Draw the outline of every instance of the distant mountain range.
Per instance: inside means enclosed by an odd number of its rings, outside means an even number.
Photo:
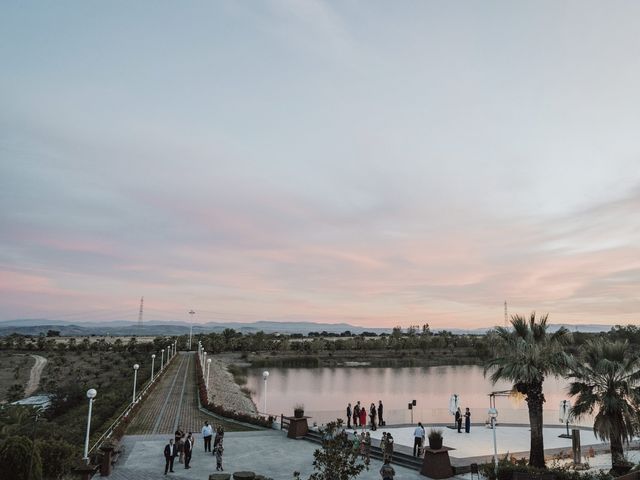
[[[130,336],[135,335],[152,336],[165,335],[170,336],[188,334],[192,324],[181,321],[145,321],[142,330],[138,327],[136,322],[126,321],[91,322],[72,322],[60,320],[38,319],[17,319],[15,320],[0,321],[0,336],[5,336],[14,333],[29,335],[36,335],[45,334],[49,330],[58,330],[62,336],[88,336],[93,335]],[[341,333],[347,331],[357,334],[364,332],[373,332],[378,334],[391,332],[392,328],[378,328],[364,327],[343,323],[336,324],[309,322],[290,322],[259,321],[250,323],[226,322],[193,323],[193,333],[205,333],[220,332],[227,328],[231,328],[242,333],[255,333],[261,331],[268,333],[295,333],[306,334],[313,332]],[[611,329],[612,325],[590,324],[573,325],[565,324],[551,325],[551,330],[556,330],[563,326],[572,331],[578,331],[588,333],[606,332]],[[473,329],[466,329],[446,328],[454,334],[484,334],[492,327],[484,327]],[[432,329],[436,332],[443,329]]]

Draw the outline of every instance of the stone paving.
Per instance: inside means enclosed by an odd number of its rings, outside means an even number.
[[[308,477],[313,471],[313,453],[319,446],[309,441],[287,439],[285,432],[274,430],[248,432],[229,432],[225,434],[224,444],[225,448],[223,464],[226,473],[249,470],[275,479],[293,479],[293,471],[300,471],[303,479]],[[146,480],[162,478],[201,480],[207,480],[210,473],[215,473],[215,457],[208,453],[203,452],[203,445],[200,435],[196,435],[196,441],[190,470],[186,470],[183,465],[176,462],[174,466],[175,473],[164,476],[164,464],[163,449],[171,437],[166,435],[124,436],[126,455],[117,463],[111,480]],[[394,465],[397,474],[395,480],[422,480],[426,479],[416,471]],[[380,461],[372,460],[369,470],[362,473],[357,480],[379,480]],[[460,479],[464,477],[453,477]]]
[[[195,374],[195,352],[179,352],[178,356],[173,360],[154,391],[145,400],[140,410],[127,430],[128,434],[145,434],[149,435],[174,433],[179,425],[185,431],[199,432],[205,421],[224,426],[226,430],[244,430],[245,428],[233,423],[218,420],[198,410],[197,395],[197,386]]]

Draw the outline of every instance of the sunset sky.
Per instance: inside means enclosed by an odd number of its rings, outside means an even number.
[[[343,1],[280,0],[259,2],[161,2],[7,1],[0,4],[0,319],[135,320],[141,295],[145,297],[145,320],[186,320],[193,307],[197,322],[275,320],[344,322],[377,328],[428,322],[435,328],[466,328],[501,324],[505,299],[511,313],[548,312],[553,323],[638,323],[640,306],[640,2],[540,1]]]

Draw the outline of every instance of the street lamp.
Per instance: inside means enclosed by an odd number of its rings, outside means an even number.
[[[154,354],[151,355],[152,361],[151,378],[152,382],[154,378],[154,364],[156,355]]]
[[[210,368],[211,364],[211,359],[210,357],[207,361],[207,379],[206,381],[207,395],[209,391]]]
[[[189,341],[188,346],[189,350],[191,350],[192,340],[192,333],[193,327],[192,323],[193,319],[193,314],[194,316],[195,312],[193,309],[188,312],[191,318],[190,328]]]
[[[494,468],[497,479],[498,465],[497,451],[496,430],[496,424],[498,413],[497,409],[494,406],[488,409],[488,414],[490,418],[492,431],[493,431],[494,455]]]
[[[164,366],[164,349],[162,349],[161,352],[161,371],[163,370]]]
[[[168,346],[166,347],[167,353],[167,364],[169,363],[170,355],[170,347]]]
[[[86,393],[87,397],[89,400],[89,404],[87,424],[86,435],[85,439],[84,452],[83,461],[84,459],[88,465],[89,462],[88,451],[91,421],[92,407],[93,400],[96,396],[98,392],[94,389],[89,389]]]
[[[267,411],[267,380],[269,376],[269,372],[265,370],[264,372],[263,370],[264,390],[264,412],[266,415]]]
[[[203,374],[204,376],[204,370],[206,365],[207,357],[207,352],[205,351],[204,350],[201,365],[201,366]]]
[[[132,400],[132,404],[135,403],[136,393],[137,373],[139,367],[138,363],[133,365],[134,373],[133,392]]]

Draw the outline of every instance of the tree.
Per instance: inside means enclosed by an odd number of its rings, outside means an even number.
[[[525,396],[529,413],[530,429],[530,450],[529,465],[540,468],[545,468],[543,433],[543,380],[549,375],[562,374],[569,367],[570,360],[563,348],[571,339],[569,331],[563,327],[552,334],[547,331],[547,314],[536,321],[535,312],[532,312],[528,320],[519,315],[513,315],[511,321],[512,329],[499,327],[492,333],[496,341],[496,353],[485,365],[485,374],[491,370],[491,381],[495,384],[499,379],[513,382],[514,389]]]
[[[41,461],[38,450],[33,448],[33,444],[29,438],[24,436],[13,436],[5,440],[0,447],[0,462],[3,472],[10,472],[12,480],[42,480],[42,474]]]
[[[313,464],[315,472],[311,474],[308,480],[348,480],[356,478],[367,467],[359,459],[359,450],[348,436],[347,432],[342,427],[343,421],[339,419],[335,422],[329,422],[325,427],[320,429],[322,437],[322,447],[314,452],[314,459]],[[299,479],[299,472],[294,472],[294,478]]]
[[[612,462],[614,467],[624,462],[623,451],[623,442],[628,443],[637,431],[637,420],[640,407],[640,359],[632,350],[627,341],[610,342],[603,339],[596,339],[585,342],[583,354],[579,361],[575,362],[569,373],[568,378],[573,380],[570,385],[569,395],[577,397],[572,412],[577,418],[597,411],[593,427],[595,435],[605,441],[610,441]]]
[[[76,457],[76,450],[71,444],[63,440],[40,440],[36,441],[36,446],[41,459],[44,476],[48,479],[59,479],[71,471]]]
[[[23,385],[17,383],[12,385],[11,385],[7,391],[6,396],[7,401],[11,402],[19,400],[24,397],[25,390]]]

